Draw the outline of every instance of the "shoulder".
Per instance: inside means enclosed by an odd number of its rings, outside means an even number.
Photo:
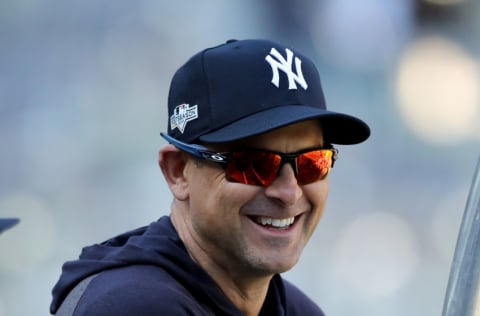
[[[288,311],[288,315],[312,315],[324,316],[323,312],[318,305],[314,302],[304,293],[294,285],[283,278],[286,301],[286,306]]]
[[[92,279],[79,301],[74,314],[78,316],[89,315],[108,316],[137,315],[152,315],[156,314],[175,315],[203,315],[201,307],[182,285],[177,282],[167,273],[158,267],[146,265],[138,265],[123,268],[104,271]]]

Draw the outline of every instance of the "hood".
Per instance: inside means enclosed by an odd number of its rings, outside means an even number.
[[[231,311],[232,305],[219,289],[210,277],[197,265],[191,260],[184,246],[172,224],[169,217],[163,217],[158,221],[153,223],[149,226],[143,227],[123,234],[102,243],[83,248],[78,260],[66,262],[63,266],[60,278],[52,290],[53,299],[50,308],[52,315],[56,312],[70,291],[81,281],[90,276],[109,269],[119,268],[139,264],[148,264],[161,267],[187,287],[189,291],[200,299],[213,302],[223,312]]]

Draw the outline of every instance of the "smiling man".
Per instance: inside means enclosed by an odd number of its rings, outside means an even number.
[[[118,236],[99,245],[86,247],[78,260],[65,263],[61,278],[54,288],[51,314],[63,315],[323,315],[321,309],[295,286],[282,278],[280,274],[292,268],[298,261],[304,248],[314,231],[323,213],[328,191],[328,177],[338,153],[332,144],[355,144],[366,140],[370,133],[369,126],[353,116],[327,110],[317,70],[311,60],[291,48],[266,40],[232,41],[204,50],[194,56],[176,72],[171,84],[168,102],[169,117],[168,132],[161,135],[169,142],[159,151],[159,165],[173,195],[171,214],[147,226]]]

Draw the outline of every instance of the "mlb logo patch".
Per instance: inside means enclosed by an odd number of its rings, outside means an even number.
[[[174,112],[170,118],[170,126],[173,131],[176,127],[183,135],[183,133],[188,122],[194,120],[198,118],[198,105],[191,106],[188,104],[182,104],[175,107]]]

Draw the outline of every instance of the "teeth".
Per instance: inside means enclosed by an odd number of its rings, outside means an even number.
[[[295,218],[293,217],[285,219],[276,219],[269,217],[259,217],[255,220],[260,224],[266,226],[266,225],[270,225],[274,227],[281,228],[285,228],[293,224]]]

